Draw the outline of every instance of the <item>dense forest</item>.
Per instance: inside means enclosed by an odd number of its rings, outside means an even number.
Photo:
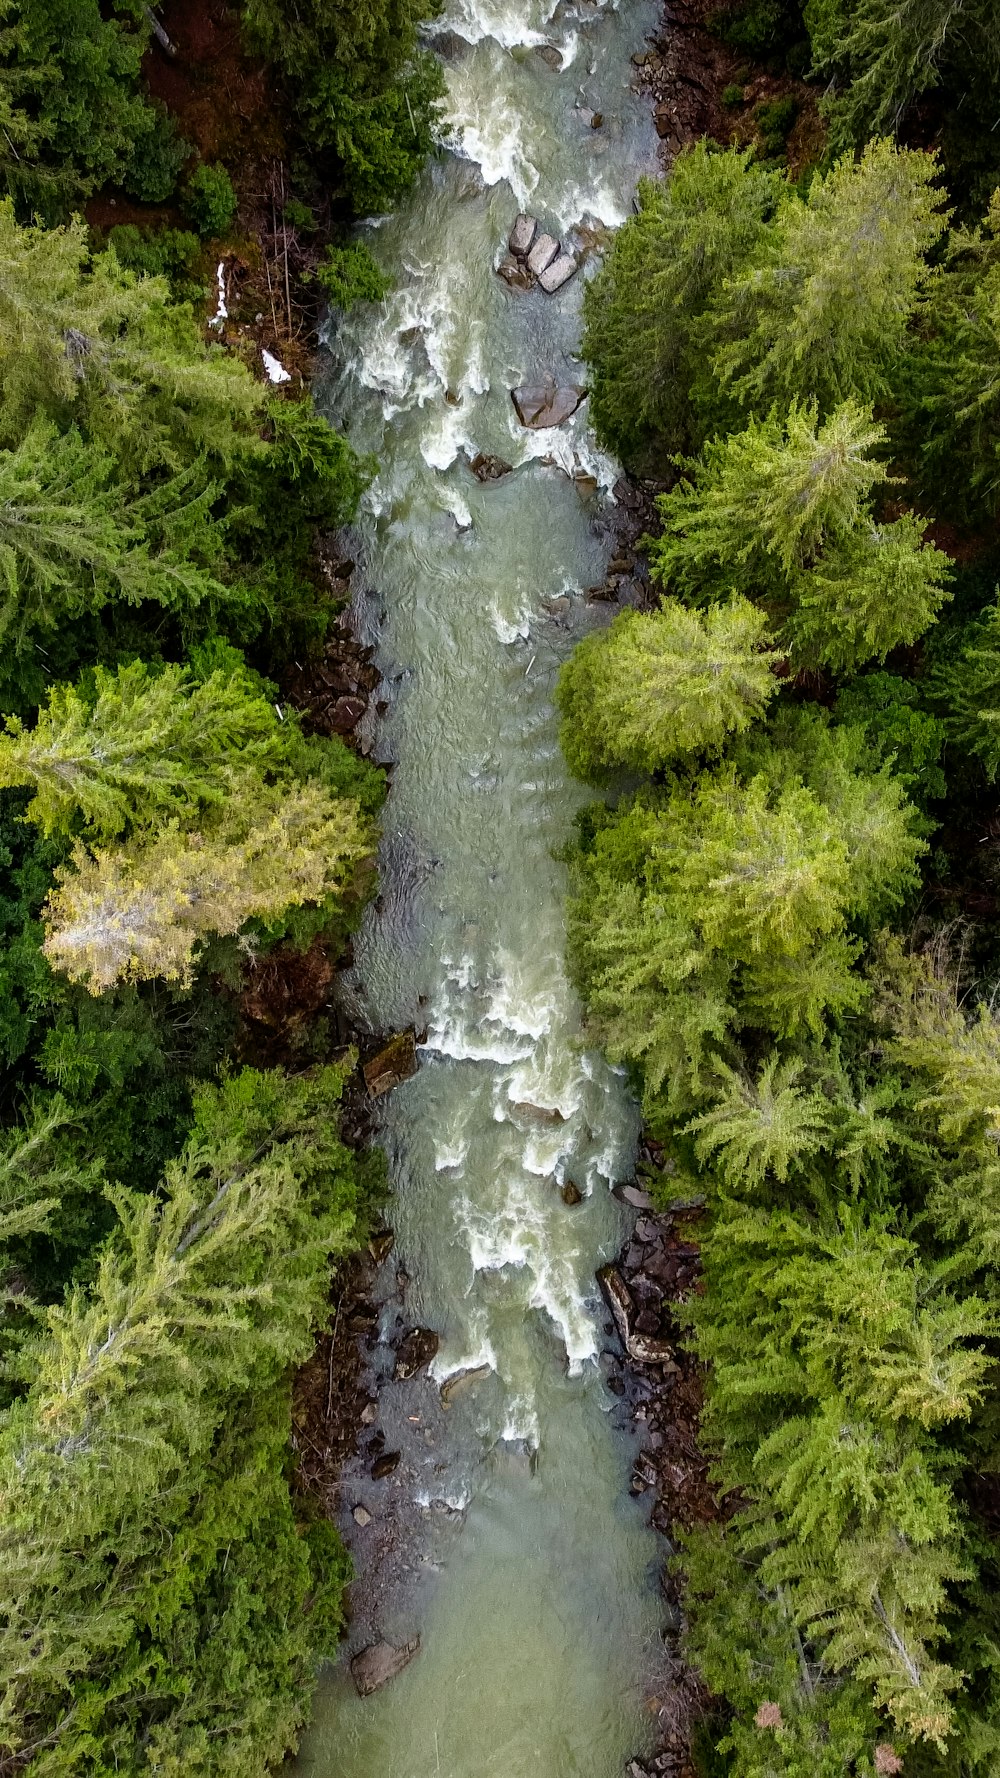
[[[311,407],[261,379],[259,354],[227,350],[205,323],[220,245],[238,223],[238,191],[226,166],[202,159],[149,88],[151,9],[89,0],[10,0],[0,7],[0,934],[0,1295],[0,1770],[44,1773],[262,1774],[297,1740],[319,1655],[336,1643],[349,1564],[336,1532],[296,1489],[290,1449],[291,1369],[308,1355],[327,1312],[331,1264],[364,1240],[380,1190],[379,1164],[340,1141],[339,1106],[349,1068],[321,1016],[294,1033],[287,1067],[269,1066],[242,1011],[241,989],[256,960],[323,942],[335,957],[370,891],[383,774],[335,738],[308,733],[271,678],[296,654],[307,660],[337,615],[315,540],[352,517],[372,471]],[[416,47],[417,12],[404,0],[366,8],[256,0],[241,18],[246,49],[291,117],[291,152],[336,194],[341,216],[397,200],[426,150],[439,83],[435,63]],[[83,220],[83,205],[102,190],[161,210],[109,232]],[[343,302],[370,283],[373,268],[331,236],[325,271]]]
[[[984,1778],[1000,1769],[1000,1442],[996,1367],[1000,1309],[1000,1052],[997,823],[1000,726],[1000,159],[992,130],[1000,97],[1000,15],[990,0],[808,0],[804,10],[768,1],[727,12],[716,28],[780,72],[817,77],[823,149],[792,176],[778,148],[691,145],[663,181],[650,181],[585,297],[593,417],[604,441],[661,489],[646,549],[657,599],[587,637],[563,669],[559,690],[564,753],[576,774],[606,793],[584,811],[571,857],[570,953],[595,1036],[635,1074],[648,1126],[670,1156],[658,1189],[663,1202],[705,1193],[702,1285],[682,1309],[705,1375],[704,1437],[712,1455],[719,1521],[687,1534],[676,1558],[686,1586],[687,1652],[716,1700],[702,1750],[706,1772],[749,1778],[899,1773]]]

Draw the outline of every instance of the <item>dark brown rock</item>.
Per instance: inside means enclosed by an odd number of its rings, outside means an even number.
[[[372,1465],[371,1474],[373,1480],[381,1480],[394,1472],[401,1460],[401,1451],[387,1452],[377,1457]]]
[[[507,255],[500,263],[497,268],[498,275],[513,289],[524,291],[530,290],[533,286],[533,276],[522,262],[511,255]]]
[[[482,482],[489,482],[498,480],[512,472],[513,466],[500,457],[479,452],[471,461],[470,466],[473,474]]]
[[[369,1242],[369,1249],[373,1262],[377,1265],[381,1265],[391,1252],[393,1248],[395,1238],[392,1230],[382,1230],[372,1236]]]
[[[511,1101],[511,1109],[532,1121],[545,1124],[559,1124],[565,1122],[564,1114],[557,1108],[542,1106],[530,1101]]]
[[[419,1650],[421,1640],[417,1637],[398,1648],[386,1642],[374,1643],[354,1657],[351,1662],[351,1673],[359,1696],[366,1697],[394,1679],[409,1663]]]
[[[334,733],[347,734],[354,728],[367,709],[367,700],[355,695],[346,695],[337,698],[328,715],[328,720]]]
[[[414,1031],[409,1030],[395,1035],[376,1056],[364,1064],[363,1073],[368,1092],[372,1098],[380,1097],[401,1082],[415,1075],[417,1068]]]
[[[430,1363],[437,1353],[440,1344],[438,1334],[432,1330],[424,1328],[413,1328],[406,1333],[398,1349],[394,1375],[397,1380],[406,1380]]]
[[[538,429],[557,426],[564,423],[578,409],[585,397],[586,391],[574,386],[558,387],[551,380],[542,384],[521,386],[512,391],[512,398],[520,423],[527,428]]]
[[[623,1344],[627,1345],[634,1313],[633,1301],[623,1277],[615,1266],[608,1265],[601,1268],[596,1275],[599,1286],[612,1315],[615,1327]]]
[[[604,120],[602,112],[594,112],[591,117],[589,126],[593,129],[600,129],[603,125]]]
[[[579,1205],[583,1199],[583,1195],[578,1187],[571,1181],[567,1181],[561,1189],[561,1199],[567,1206],[572,1207]]]

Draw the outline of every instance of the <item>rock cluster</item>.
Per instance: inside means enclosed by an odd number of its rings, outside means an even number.
[[[540,229],[537,221],[528,215],[519,214],[511,231],[508,244],[509,250],[497,268],[498,273],[513,289],[528,290],[536,286],[551,295],[568,282],[578,269],[579,261],[575,254],[562,247],[558,239]]]
[[[285,677],[282,688],[306,720],[306,727],[314,733],[345,736],[351,735],[366,712],[372,695],[379,685],[381,677],[373,663],[374,649],[356,642],[345,626],[338,626],[328,637],[320,661],[296,665]]]

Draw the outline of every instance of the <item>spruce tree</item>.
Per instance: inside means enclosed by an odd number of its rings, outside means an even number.
[[[640,185],[638,212],[618,231],[603,266],[585,290],[583,351],[591,370],[590,412],[601,439],[631,462],[641,462],[652,452],[670,452],[686,444],[693,425],[687,403],[698,362],[693,336],[694,323],[714,296],[754,258],[770,215],[783,195],[779,176],[753,164],[749,151],[717,151],[700,142],[678,154],[668,181],[645,181]]]
[[[287,739],[273,709],[244,671],[217,669],[198,682],[187,669],[168,665],[158,672],[137,661],[112,673],[97,667],[87,687],[54,687],[31,730],[16,718],[7,718],[6,734],[0,735],[0,785],[28,784],[34,792],[26,813],[47,832],[71,832],[77,815],[97,839],[112,839],[134,824],[151,827],[177,816],[190,823],[202,809],[216,807],[263,771],[280,767],[288,753]]]
[[[871,141],[858,161],[847,155],[811,182],[808,197],[784,203],[753,264],[731,278],[717,296],[704,335],[711,358],[707,387],[718,377],[748,409],[762,415],[773,405],[816,399],[824,415],[848,398],[875,401],[887,392],[908,324],[931,277],[926,257],[943,233],[944,221],[934,159],[925,153],[898,149],[888,140]]]
[[[292,907],[323,902],[348,887],[371,851],[371,834],[355,803],[331,796],[318,782],[268,788],[248,780],[202,832],[183,831],[175,821],[164,824],[151,839],[140,838],[115,851],[75,849],[72,864],[61,869],[47,906],[45,952],[53,966],[98,995],[123,980],[191,980],[196,945],[210,935],[233,935],[252,917],[273,925]]]
[[[598,781],[617,766],[652,772],[685,754],[718,749],[728,733],[744,731],[763,711],[778,687],[771,668],[778,657],[767,649],[766,618],[746,600],[737,596],[702,616],[667,598],[656,613],[623,612],[607,630],[585,638],[562,669],[556,700],[563,716],[562,747],[570,767],[585,780]]]

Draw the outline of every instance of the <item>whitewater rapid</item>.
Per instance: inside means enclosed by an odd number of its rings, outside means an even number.
[[[413,1023],[420,1034],[420,1072],[386,1100],[377,1131],[389,1154],[396,1250],[386,1267],[407,1274],[383,1319],[387,1343],[399,1312],[441,1335],[430,1373],[381,1390],[379,1435],[402,1456],[390,1479],[374,1484],[364,1461],[347,1474],[343,1514],[358,1547],[357,1619],[349,1651],[375,1633],[397,1642],[421,1635],[421,1653],[387,1691],[360,1702],[342,1665],[324,1679],[297,1768],[327,1778],[612,1778],[649,1739],[643,1696],[658,1644],[657,1544],[628,1488],[628,1457],[600,1360],[607,1339],[594,1270],[618,1248],[628,1224],[611,1186],[630,1176],[639,1120],[625,1080],[582,1044],[580,1010],[564,965],[566,879],[557,855],[586,796],[569,778],[559,751],[552,693],[560,662],[595,620],[585,589],[603,578],[610,542],[601,522],[618,469],[589,432],[585,402],[565,427],[530,433],[519,425],[509,391],[546,374],[576,384],[583,272],[555,296],[511,292],[495,273],[518,209],[528,208],[551,233],[587,247],[624,219],[655,144],[643,103],[630,87],[630,56],[657,19],[652,2],[618,11],[586,0],[454,0],[434,29],[447,57],[444,144],[403,211],[368,227],[367,240],[394,285],[383,303],[332,323],[322,401],[381,466],[358,529],[358,630],[377,645],[391,700],[377,743],[395,762],[381,862],[382,893],[357,942],[355,1011],[377,1031]],[[512,473],[480,485],[468,464],[480,451],[506,459]],[[424,1541],[403,1537],[409,1505],[427,1521]],[[467,1372],[472,1381],[442,1407],[439,1386]],[[348,1511],[359,1502],[371,1522],[359,1538]]]

